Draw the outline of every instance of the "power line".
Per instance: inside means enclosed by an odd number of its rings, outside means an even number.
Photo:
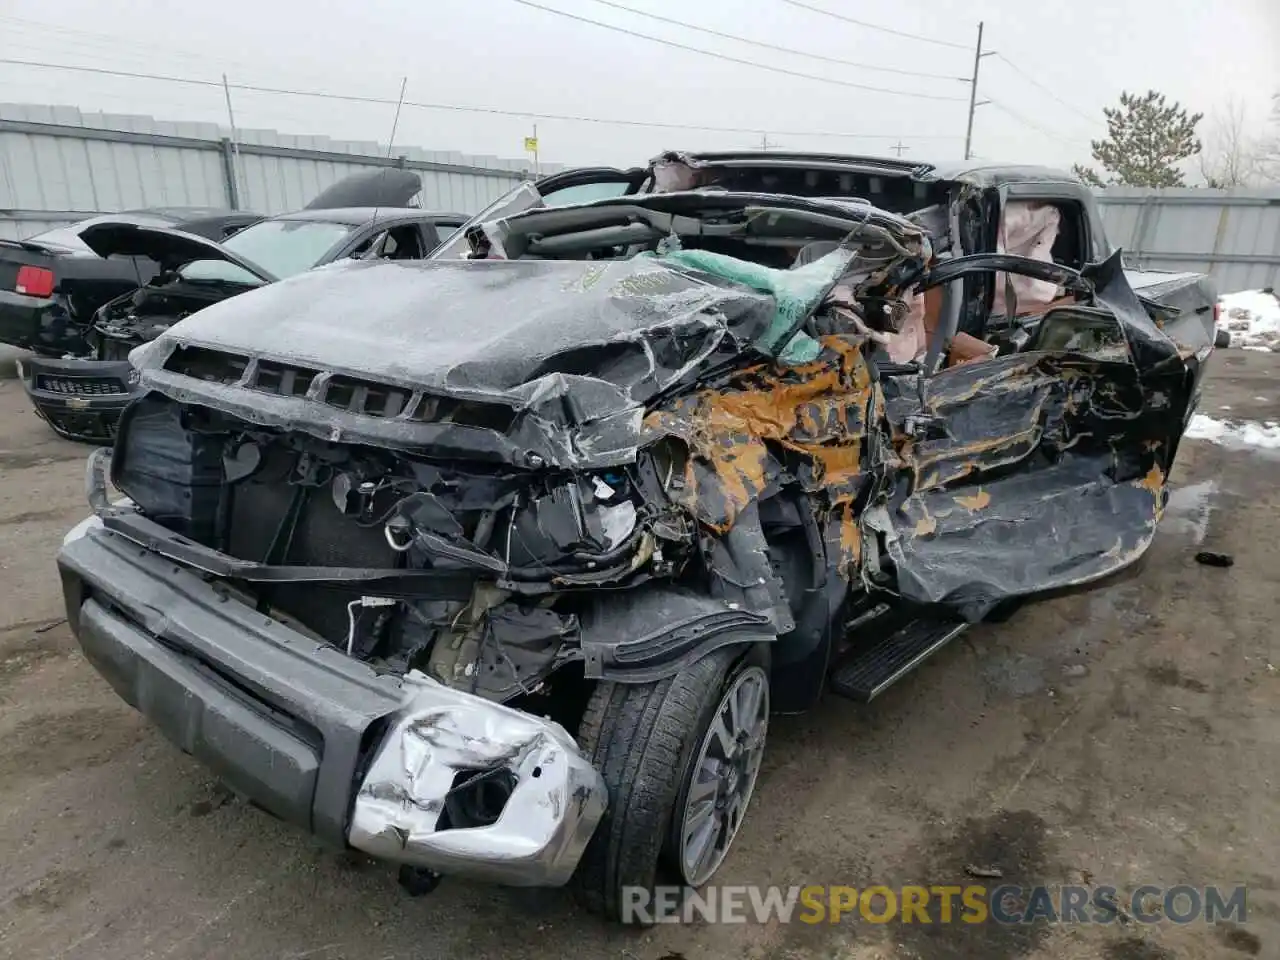
[[[46,40],[60,45],[71,44],[109,48],[112,54],[118,56],[122,53],[133,54],[140,51],[143,55],[162,56],[185,60],[200,60],[210,64],[219,64],[218,69],[223,69],[229,64],[241,67],[249,66],[247,61],[221,56],[211,57],[208,52],[198,53],[166,43],[162,45],[141,43],[134,37],[82,30],[11,16],[0,16],[0,21],[18,30],[35,31],[38,35],[30,39],[22,38],[21,44],[24,49],[34,40]],[[66,34],[66,39],[55,37],[39,36],[48,33]]]
[[[987,102],[1002,112],[1025,125],[1065,144],[1078,145],[1087,141],[1080,139],[1062,136],[1035,122],[1018,112],[995,100],[988,97]]]
[[[1038,81],[1028,73],[1020,68],[1007,57],[1001,53],[993,51],[991,54],[1003,62],[1026,81],[1040,90],[1057,103],[1075,113],[1090,123],[1095,123],[1097,118],[1089,115],[1084,111],[1058,96],[1052,89]]]
[[[879,140],[895,140],[904,135],[917,140],[954,140],[960,138],[952,135],[889,134],[818,131],[766,130],[762,127],[732,127],[573,115],[404,100],[404,106],[422,109],[493,115],[506,117],[704,132],[759,135],[768,131],[782,136]],[[223,88],[223,82],[211,80],[37,61],[0,58],[0,64],[61,70],[99,75],[201,86]],[[396,99],[228,82],[229,89],[251,92],[336,100],[351,102],[395,106]]]
[[[16,59],[0,58],[0,64],[4,64],[28,67],[60,69],[70,71],[122,77],[127,78],[152,80],[193,85],[222,87],[221,81],[217,81],[133,72],[106,68],[82,66]]]
[[[963,102],[963,98],[882,88],[839,79],[806,73],[716,52],[653,36],[542,5],[531,0],[511,0],[527,7],[669,47],[719,59],[724,61],[794,77],[875,93],[936,101]]]
[[[782,0],[784,3],[864,28],[900,37],[951,48],[966,50],[970,49],[967,45],[906,32],[856,19],[796,0]]]
[[[753,39],[704,27],[630,7],[612,0],[591,0],[597,4],[704,34],[769,50],[853,68],[900,75],[942,80],[967,82],[966,78],[860,63],[826,56],[810,51],[804,51]]]

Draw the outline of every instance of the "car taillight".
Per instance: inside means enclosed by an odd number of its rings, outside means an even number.
[[[43,268],[30,266],[23,266],[18,270],[15,289],[17,293],[29,296],[46,298],[51,296],[54,286],[54,275],[52,271]]]

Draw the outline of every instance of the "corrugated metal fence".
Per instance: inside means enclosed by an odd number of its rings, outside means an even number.
[[[0,238],[19,239],[99,213],[151,207],[228,207],[272,214],[302,207],[323,188],[352,173],[392,166],[418,171],[423,182],[422,208],[473,213],[531,175],[529,162],[397,146],[389,159],[386,147],[370,142],[334,141],[322,136],[291,136],[263,130],[240,130],[236,144],[215,124],[166,122],[143,116],[84,113],[74,108],[0,104]],[[558,169],[543,164],[542,173]]]
[[[236,145],[217,124],[165,122],[142,116],[83,113],[75,108],[0,104],[0,238],[21,238],[98,213],[147,207],[231,207],[271,214],[299,208],[322,189],[353,172],[399,165],[421,173],[423,208],[473,213],[530,175],[529,162],[398,147],[393,158],[377,143],[334,141],[322,136],[294,136],[259,130],[240,130]],[[1238,190],[1109,188],[1097,192],[1109,237],[1133,266],[1210,273],[1223,292],[1280,285],[1280,189]]]
[[[1112,187],[1096,191],[1110,241],[1124,250],[1126,262],[1137,267],[1211,274],[1221,292],[1280,286],[1280,188],[1220,190],[1195,188],[1158,190]]]

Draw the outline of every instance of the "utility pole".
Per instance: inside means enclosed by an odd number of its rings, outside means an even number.
[[[977,91],[980,63],[983,57],[991,55],[996,51],[983,52],[982,47],[984,23],[980,21],[978,27],[977,41],[975,52],[972,76],[970,81],[971,87],[965,141],[964,159],[968,161],[971,157],[971,149],[973,125],[976,107],[989,101],[977,101]]]
[[[903,144],[900,141],[889,148],[894,150],[897,156],[901,157],[903,152],[909,148]]]
[[[767,152],[769,148],[769,144],[768,139],[767,132],[762,132],[761,139],[761,148],[762,152]]]
[[[392,125],[391,132],[388,142],[386,155],[388,159],[391,157],[398,126],[399,119],[404,100],[407,87],[407,76],[403,77]]]
[[[229,193],[230,204],[233,209],[238,208],[239,202],[242,197],[239,187],[240,179],[239,169],[241,165],[237,130],[233,110],[227,75],[223,72],[222,79],[231,135],[232,161],[231,179]]]

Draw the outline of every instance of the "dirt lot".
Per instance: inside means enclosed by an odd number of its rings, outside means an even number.
[[[327,850],[220,792],[213,780],[121,703],[78,654],[64,616],[52,559],[62,533],[85,513],[81,466],[87,449],[58,440],[32,415],[16,380],[0,379],[0,772],[0,956],[148,960],[155,958],[617,958],[623,960],[948,957],[1155,960],[1280,956],[1280,567],[1280,459],[1187,441],[1175,476],[1176,495],[1140,579],[1086,596],[1048,602],[970,633],[867,709],[833,698],[808,717],[775,720],[762,786],[721,882],[771,884],[964,883],[967,864],[998,867],[1005,882],[1249,886],[1246,926],[1065,927],[808,925],[666,926],[638,933],[607,928],[579,912],[560,891],[505,891],[449,880],[430,898],[408,900],[387,870],[358,857]],[[1256,419],[1280,419],[1280,355],[1221,351],[1202,411]],[[1235,556],[1231,570],[1199,566],[1192,560],[1198,544]]]

